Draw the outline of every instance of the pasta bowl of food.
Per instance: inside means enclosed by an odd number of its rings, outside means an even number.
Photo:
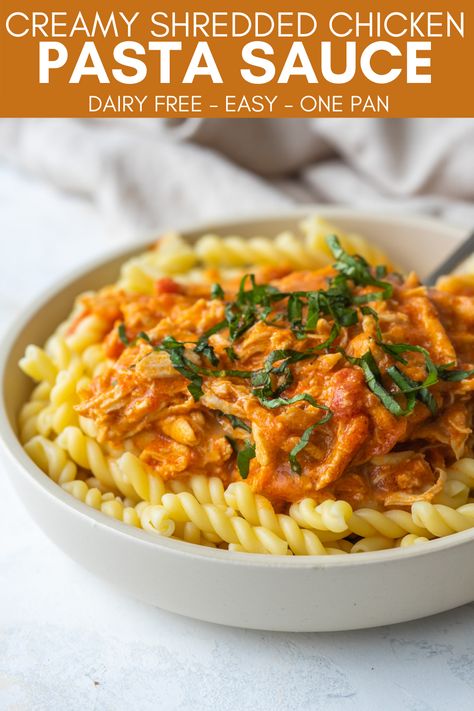
[[[471,433],[474,379],[474,280],[469,273],[443,277],[433,289],[424,286],[421,279],[461,241],[465,233],[432,220],[372,214],[330,207],[300,210],[288,215],[207,226],[181,234],[165,233],[152,243],[116,253],[79,271],[44,295],[22,318],[7,339],[1,361],[2,403],[0,422],[6,471],[27,509],[44,532],[72,558],[122,591],[167,610],[213,622],[260,629],[304,631],[351,629],[399,622],[439,612],[474,600],[474,464]]]

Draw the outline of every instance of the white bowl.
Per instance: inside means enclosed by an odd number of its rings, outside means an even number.
[[[415,547],[348,556],[308,557],[277,557],[245,554],[207,548],[152,535],[116,521],[74,499],[39,470],[22,449],[16,435],[16,417],[32,386],[16,365],[28,343],[42,344],[58,323],[66,316],[77,293],[115,281],[120,263],[144,246],[140,245],[84,268],[37,301],[24,315],[4,346],[0,362],[1,392],[0,427],[6,458],[6,470],[33,519],[58,546],[89,570],[137,598],[171,611],[213,622],[242,627],[294,631],[322,631],[361,628],[404,621],[443,611],[474,600],[474,529]],[[191,241],[205,231],[250,236],[257,234],[273,235],[284,229],[295,228],[302,216],[316,211],[343,229],[361,233],[385,249],[397,263],[426,275],[463,238],[463,232],[430,220],[361,213],[341,208],[305,208],[284,216],[207,226],[185,234]]]

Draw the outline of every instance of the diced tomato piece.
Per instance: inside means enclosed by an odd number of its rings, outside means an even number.
[[[105,353],[107,357],[112,359],[117,360],[123,351],[125,346],[120,340],[118,336],[117,328],[116,328],[108,334],[104,340],[103,344]]]
[[[163,277],[155,281],[154,289],[156,295],[164,294],[168,293],[173,294],[179,294],[184,292],[182,286],[171,278],[167,277]]]

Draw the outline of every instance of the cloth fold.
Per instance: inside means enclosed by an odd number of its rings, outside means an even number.
[[[5,119],[0,122],[0,156],[18,169],[55,185],[58,189],[77,193],[90,199],[104,215],[115,239],[123,239],[171,226],[184,227],[196,220],[229,218],[260,212],[284,210],[296,202],[329,202],[383,210],[430,213],[470,228],[474,223],[474,119],[203,119],[179,120],[153,119],[100,119]]]

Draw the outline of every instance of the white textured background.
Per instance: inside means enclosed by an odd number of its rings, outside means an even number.
[[[57,711],[170,709],[228,711],[275,709],[341,711],[383,709],[387,711],[442,711],[474,709],[474,604],[418,622],[358,632],[297,635],[236,630],[188,620],[132,601],[89,575],[64,556],[31,523],[6,481],[0,494],[0,710]],[[103,225],[91,202],[61,195],[50,188],[0,166],[0,316],[2,330],[24,303],[67,270],[109,246]]]

